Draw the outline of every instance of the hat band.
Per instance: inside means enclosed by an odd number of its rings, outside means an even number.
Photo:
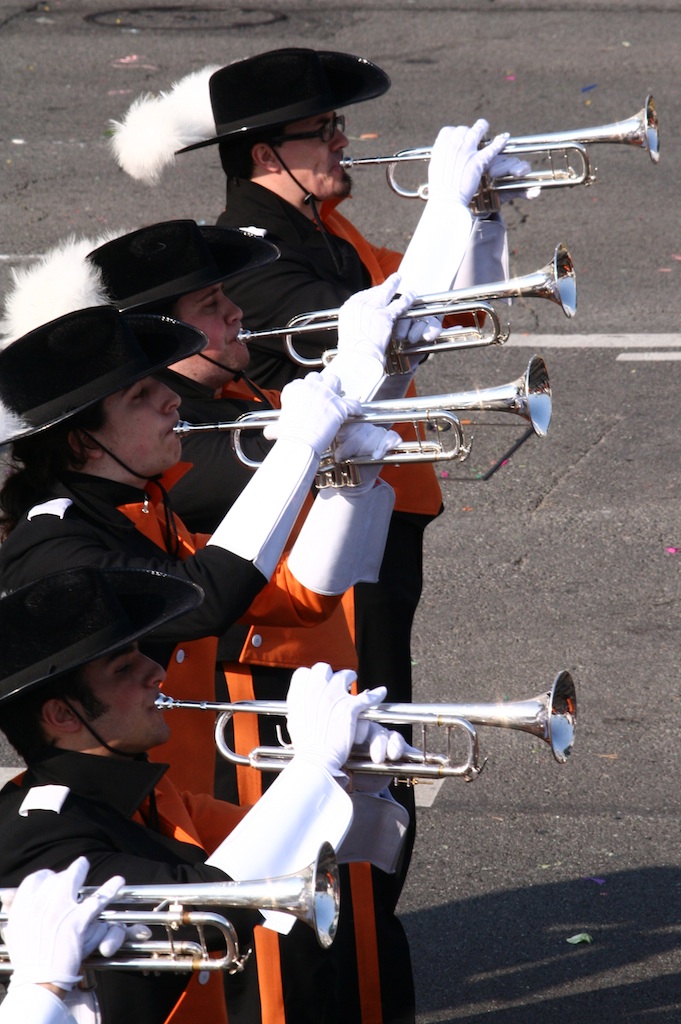
[[[130,621],[121,622],[120,619],[105,624],[101,629],[60,650],[57,654],[46,657],[35,663],[20,670],[2,681],[2,702],[31,685],[49,682],[52,677],[57,678],[98,658],[101,651],[109,651],[117,645],[124,646],[130,636],[139,632]],[[7,692],[8,688],[14,686],[13,692]]]
[[[334,110],[338,104],[337,98],[330,93],[321,94],[290,105],[250,116],[246,119],[247,123],[237,122],[216,123],[216,135],[251,131],[258,128],[279,127],[289,122],[304,119],[329,110]]]
[[[120,299],[116,299],[116,303],[122,311],[129,311],[141,306],[176,299],[230,276],[232,271],[222,271],[215,263],[210,267],[204,266],[196,270],[151,288]]]

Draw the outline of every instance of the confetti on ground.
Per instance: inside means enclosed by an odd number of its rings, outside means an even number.
[[[665,551],[670,554],[674,554],[678,553],[679,548],[673,547],[666,547]]]
[[[159,70],[158,66],[150,63],[142,63],[147,59],[144,55],[132,54],[127,56],[113,60],[111,65],[114,67],[128,67],[132,66],[155,71]]]
[[[590,876],[585,879],[589,881],[593,882],[599,885],[601,885],[605,884],[606,879],[596,877],[594,876]]]
[[[681,261],[681,254],[672,254],[672,259],[679,261]]]
[[[609,753],[607,754],[596,754],[597,757],[604,759],[608,759],[615,760],[619,758],[619,755],[616,753]]]
[[[467,512],[471,512],[474,510],[473,507],[469,506],[464,506],[463,508],[462,506],[462,511]]]
[[[591,91],[596,88],[597,88],[597,83],[593,83],[593,84],[588,85],[581,88],[581,92],[584,93]]]
[[[440,476],[443,479],[448,479],[449,475],[448,471],[445,470],[441,471]]]
[[[363,133],[359,136],[359,140],[374,139],[379,138],[378,133],[372,132],[374,133]]]
[[[665,267],[660,267],[662,268],[658,268],[658,272],[668,273],[671,272],[671,268]]]
[[[515,74],[511,73],[504,75],[506,81],[514,81],[517,79],[516,78]]]
[[[573,944],[586,943],[591,944],[593,941],[592,937],[589,933],[583,932],[570,937],[566,939],[567,942]]]

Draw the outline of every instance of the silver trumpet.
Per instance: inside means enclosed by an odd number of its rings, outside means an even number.
[[[489,197],[505,191],[519,192],[524,190],[589,185],[596,179],[586,147],[593,144],[616,143],[636,146],[648,152],[652,163],[659,163],[660,147],[659,120],[654,98],[649,94],[642,109],[629,118],[616,122],[593,127],[540,134],[510,137],[503,153],[530,158],[534,156],[548,159],[550,165],[545,169],[533,171],[522,177],[503,176],[487,180],[472,202],[475,213],[488,212],[499,207]],[[385,165],[387,181],[392,190],[402,197],[426,200],[428,196],[428,185],[424,183],[413,190],[399,185],[395,178],[398,165],[406,163],[430,161],[433,147],[420,147],[400,151],[391,156],[344,158],[340,163],[345,169],[360,166]]]
[[[471,448],[465,443],[462,425],[454,411],[478,411],[509,412],[528,420],[537,436],[544,437],[549,429],[552,407],[551,388],[547,369],[543,359],[534,355],[522,376],[506,385],[440,396],[423,396],[392,400],[379,400],[362,404],[361,415],[348,417],[348,421],[390,425],[401,422],[435,426],[438,437],[431,441],[418,437],[413,441],[403,441],[378,461],[366,456],[356,456],[342,463],[336,463],[332,450],[322,457],[316,483],[318,487],[351,486],[361,481],[359,466],[371,464],[398,464],[432,462],[466,458]],[[261,465],[247,456],[241,444],[241,433],[246,430],[262,430],[279,418],[279,410],[263,410],[245,414],[232,422],[197,424],[180,421],[174,429],[180,436],[211,431],[230,431],[233,450],[240,462],[253,469]],[[450,445],[446,447],[442,437],[444,424],[452,428]]]
[[[386,354],[386,370],[387,374],[407,372],[410,368],[409,356],[425,355],[504,343],[508,339],[509,330],[502,330],[499,318],[490,302],[518,298],[543,298],[558,304],[565,315],[570,318],[575,315],[577,302],[574,266],[566,246],[561,243],[555,247],[553,257],[547,265],[533,273],[487,284],[419,297],[401,319],[417,319],[429,316],[445,317],[472,314],[474,324],[469,327],[446,327],[435,341],[409,346],[392,338]],[[245,340],[282,337],[289,358],[299,365],[312,369],[328,365],[337,353],[337,349],[329,349],[321,357],[307,358],[299,354],[294,345],[295,338],[322,331],[337,331],[339,309],[328,309],[297,314],[285,327],[253,332],[244,331],[238,336]]]
[[[419,751],[405,754],[403,761],[377,764],[353,754],[345,765],[348,771],[383,775],[407,782],[459,776],[469,781],[481,774],[485,761],[480,759],[476,726],[496,726],[523,731],[539,737],[549,745],[556,761],[564,764],[572,751],[576,721],[576,690],[570,673],[564,670],[556,676],[549,691],[532,699],[515,702],[458,704],[433,704],[387,703],[362,712],[361,717],[385,725],[417,726],[420,732]],[[281,740],[281,746],[253,748],[248,755],[240,755],[230,748],[225,738],[225,730],[235,713],[248,713],[286,718],[286,701],[267,700],[227,703],[204,701],[181,701],[161,693],[155,702],[160,709],[192,709],[218,712],[215,729],[216,746],[220,754],[235,765],[248,766],[264,771],[281,771],[294,755],[293,748]],[[430,752],[427,731],[432,726],[445,730],[446,754]],[[461,760],[455,762],[452,751],[452,740],[455,730],[463,739],[467,752]]]
[[[338,868],[334,851],[330,844],[323,843],[313,863],[299,873],[255,881],[122,886],[115,899],[115,903],[131,909],[104,910],[99,916],[103,921],[165,927],[167,939],[126,942],[111,958],[92,956],[83,962],[83,968],[97,971],[118,969],[160,972],[226,971],[231,974],[242,970],[250,952],[241,953],[236,932],[232,924],[221,914],[190,910],[185,907],[234,907],[257,910],[274,910],[291,914],[312,928],[321,947],[328,948],[334,940],[337,931],[340,903]],[[0,944],[0,974],[7,974],[12,970],[6,946]],[[197,928],[197,941],[176,937],[177,930],[186,926]],[[210,949],[206,934],[209,929],[219,934],[222,944],[220,950]],[[83,898],[95,891],[94,887],[85,887],[80,891]],[[7,914],[0,912],[0,927],[7,921]],[[141,905],[151,906],[155,909],[141,909]]]

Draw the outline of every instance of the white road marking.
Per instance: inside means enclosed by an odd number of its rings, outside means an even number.
[[[642,350],[646,349],[681,348],[681,333],[671,334],[595,334],[589,335],[568,333],[563,335],[513,334],[506,343],[506,347],[527,347],[536,349],[551,348],[582,348],[637,349]]]

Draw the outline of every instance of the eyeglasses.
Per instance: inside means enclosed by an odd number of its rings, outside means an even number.
[[[324,122],[318,129],[310,131],[287,134],[283,134],[270,138],[270,144],[279,145],[289,141],[318,138],[324,143],[329,143],[333,138],[337,130],[344,134],[346,120],[345,115],[335,114]]]

